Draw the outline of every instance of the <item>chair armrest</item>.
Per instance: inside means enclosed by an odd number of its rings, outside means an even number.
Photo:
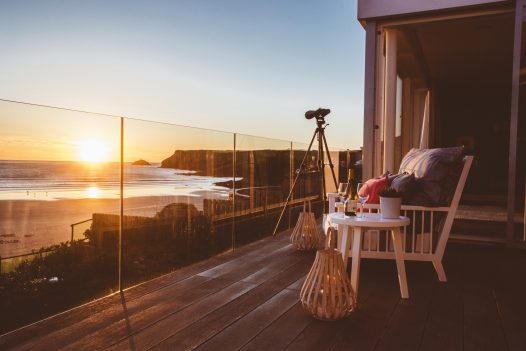
[[[451,208],[449,207],[432,207],[422,206],[406,205],[402,205],[400,210],[423,211],[446,212],[449,212]],[[365,204],[364,206],[365,208],[374,209],[380,209],[380,205],[378,204]]]

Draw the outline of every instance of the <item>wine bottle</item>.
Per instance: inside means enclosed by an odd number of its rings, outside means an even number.
[[[347,181],[349,184],[349,191],[348,198],[350,199],[354,199],[356,194],[355,193],[356,186],[354,178],[355,174],[354,173],[354,168],[353,170],[352,168],[348,170],[348,174]]]

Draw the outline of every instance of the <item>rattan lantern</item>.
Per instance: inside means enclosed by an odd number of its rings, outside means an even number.
[[[313,265],[302,287],[300,294],[300,298],[303,308],[314,316],[315,318],[326,321],[332,321],[340,319],[350,314],[355,308],[355,299],[349,278],[346,272],[340,251],[332,248],[329,248],[318,251]]]
[[[315,216],[311,209],[311,205],[308,201],[308,212],[306,209],[306,204],[304,201],[303,210],[299,215],[296,225],[291,234],[290,239],[291,243],[299,250],[307,250],[318,249],[323,242],[323,236],[316,222]]]

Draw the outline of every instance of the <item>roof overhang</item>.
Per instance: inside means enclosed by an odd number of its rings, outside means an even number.
[[[428,0],[424,1],[420,0],[358,0],[358,9],[357,13],[359,21],[363,22],[371,19],[411,15],[422,13],[427,13],[447,11],[454,9],[464,9],[472,7],[478,7],[488,5],[509,3],[513,0]]]

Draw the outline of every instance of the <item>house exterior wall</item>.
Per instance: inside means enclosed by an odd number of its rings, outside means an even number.
[[[424,22],[429,20],[429,15],[442,10],[452,10],[447,12],[447,18],[459,15],[463,17],[476,16],[480,13],[489,13],[493,10],[503,12],[509,10],[510,6],[499,6],[505,4],[515,6],[515,23],[513,65],[513,78],[510,82],[512,86],[514,97],[511,104],[511,122],[510,126],[507,197],[508,215],[505,242],[509,245],[519,245],[526,248],[526,209],[524,215],[523,234],[524,238],[522,243],[517,242],[514,217],[516,202],[523,199],[516,199],[516,181],[524,181],[517,178],[516,166],[517,162],[517,124],[519,116],[518,107],[519,84],[520,80],[521,44],[525,46],[521,37],[526,19],[526,0],[503,0],[497,1],[477,0],[358,0],[358,18],[362,23],[366,32],[366,60],[364,118],[364,145],[363,154],[364,180],[380,173],[376,164],[382,157],[382,143],[378,137],[384,121],[381,112],[385,103],[383,95],[385,88],[383,79],[384,65],[382,52],[384,43],[382,34],[386,23],[392,25],[396,21],[398,26],[403,21],[407,20],[411,21],[420,20]],[[481,5],[496,5],[495,9],[490,6],[481,9],[476,7]],[[403,146],[407,148],[411,140],[406,140]],[[464,10],[473,8],[473,14]],[[415,124],[406,128],[415,128]],[[442,14],[439,14],[442,19],[446,17]],[[416,109],[413,113],[421,114]],[[398,17],[392,19],[386,17]],[[411,135],[415,138],[419,135]]]
[[[489,4],[494,4],[510,2],[510,0],[426,0],[358,0],[358,19],[363,20],[373,18],[401,15],[413,14],[423,12],[428,12],[432,11],[482,5]]]

